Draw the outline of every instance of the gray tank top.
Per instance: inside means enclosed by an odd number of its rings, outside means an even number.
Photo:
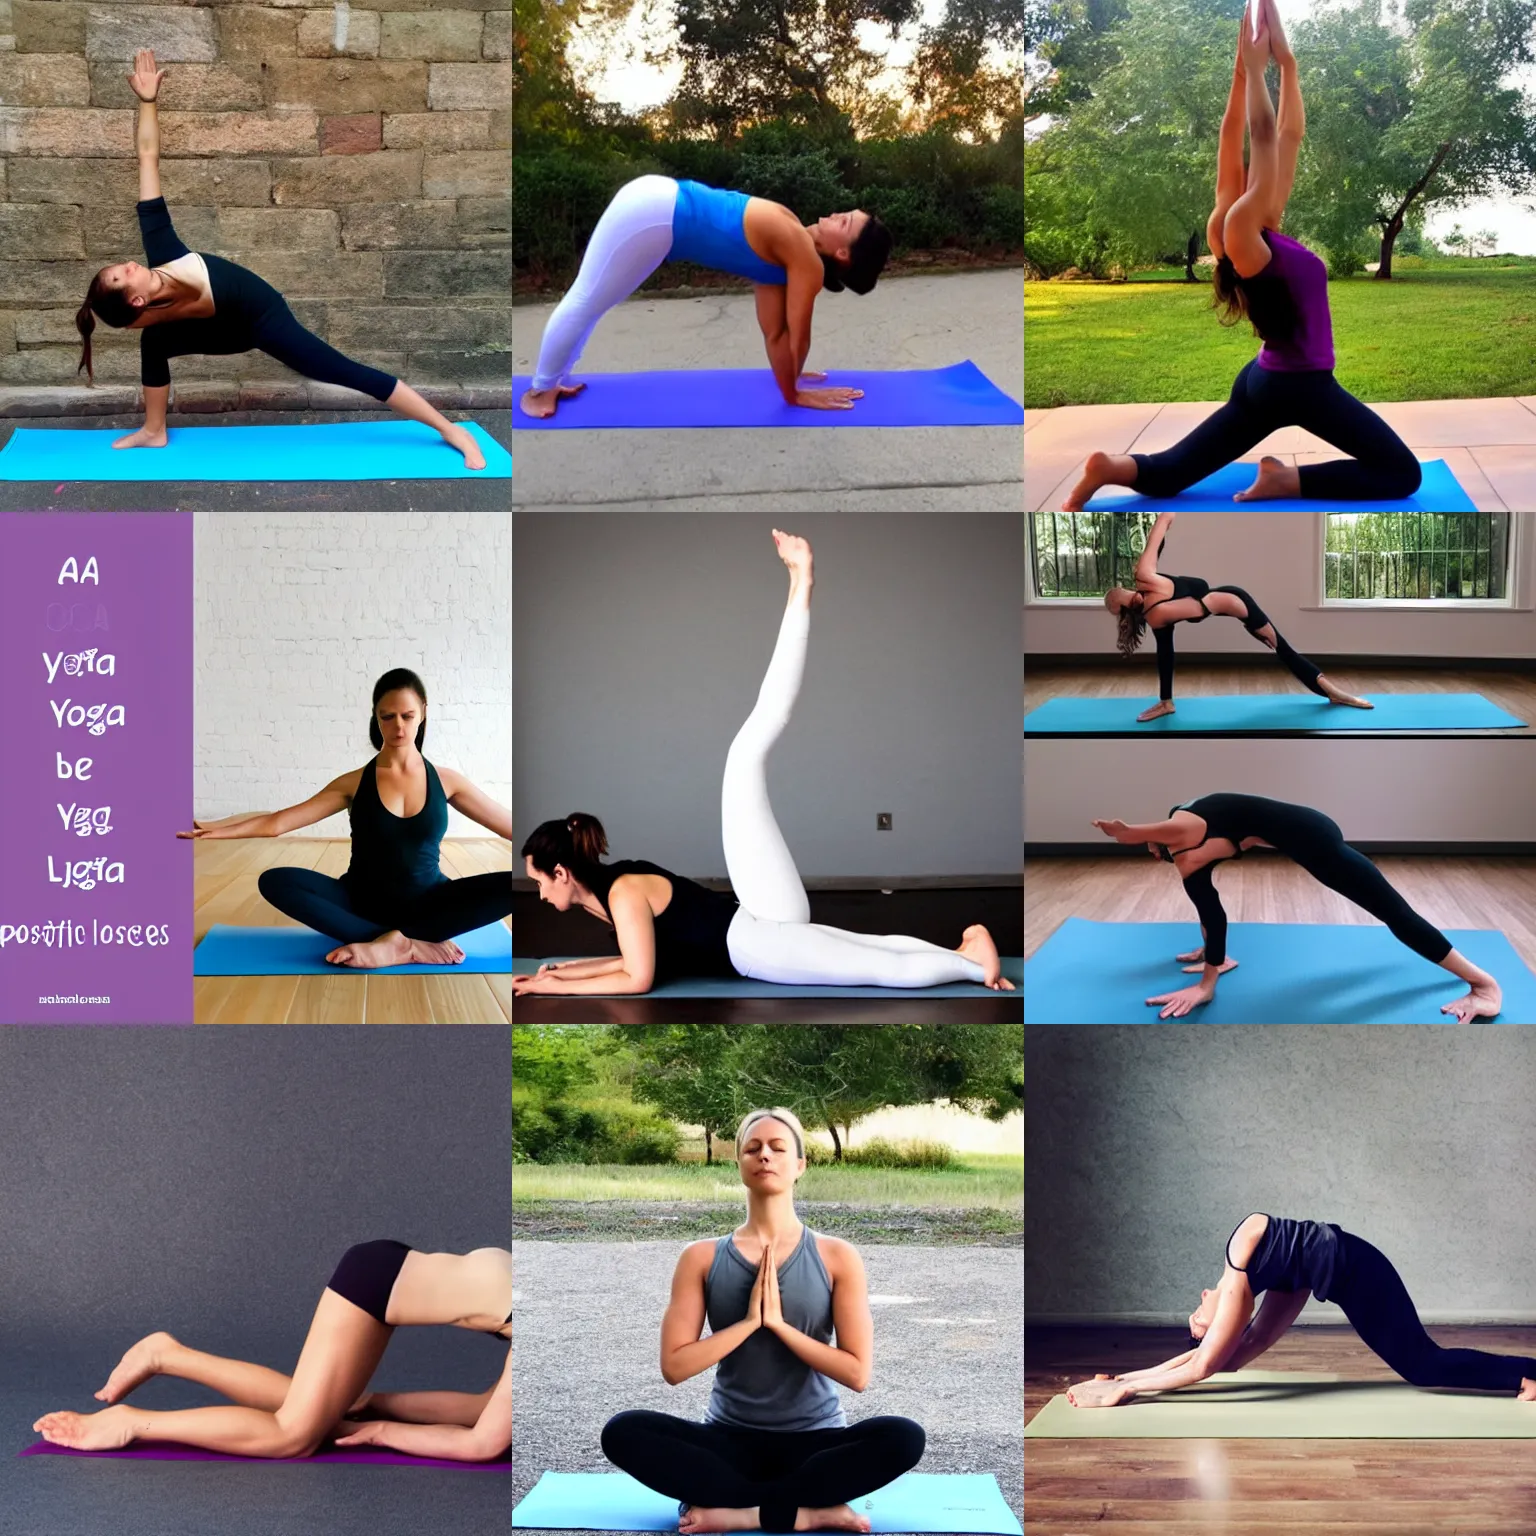
[[[759,1329],[718,1363],[704,1421],[729,1426],[791,1432],[847,1427],[834,1382],[802,1361],[769,1330]],[[824,1344],[833,1344],[832,1287],[811,1229],[805,1225],[799,1245],[777,1269],[783,1316],[791,1326]],[[711,1330],[717,1333],[745,1318],[757,1268],[749,1264],[728,1235],[719,1239],[705,1283],[706,1311]]]

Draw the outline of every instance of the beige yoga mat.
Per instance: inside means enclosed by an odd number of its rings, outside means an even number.
[[[1025,1427],[1026,1438],[1143,1438],[1536,1439],[1536,1403],[1520,1402],[1511,1395],[1416,1389],[1401,1381],[1353,1381],[1331,1374],[1249,1370],[1218,1374],[1191,1388],[1145,1397],[1108,1409],[1074,1409],[1063,1394],[1055,1396]]]

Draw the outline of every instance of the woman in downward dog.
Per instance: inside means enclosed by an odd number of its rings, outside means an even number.
[[[803,1129],[792,1112],[778,1108],[748,1112],[736,1136],[736,1159],[748,1202],[747,1219],[732,1234],[689,1244],[677,1263],[661,1332],[661,1375],[672,1386],[717,1366],[704,1423],[648,1410],[621,1411],[606,1423],[600,1441],[609,1460],[647,1486],[680,1502],[679,1532],[869,1530],[871,1523],[847,1502],[882,1488],[917,1464],[926,1445],[924,1428],[905,1417],[879,1416],[848,1425],[836,1386],[863,1393],[872,1377],[873,1335],[863,1261],[851,1243],[812,1232],[795,1215],[793,1186],[806,1169]]]
[[[908,935],[866,935],[811,922],[808,898],[769,802],[765,775],[768,754],[788,724],[805,668],[813,571],[809,542],[774,529],[775,548],[791,574],[789,600],[757,703],[728,750],[721,792],[722,839],[727,870],[738,904],[645,860],[599,863],[608,843],[597,818],[581,813],[539,825],[521,847],[527,875],[538,884],[540,898],[562,912],[578,905],[613,927],[622,954],[543,967],[533,976],[513,976],[514,994],[639,993],[675,976],[740,976],[776,984],[916,988],[970,981],[993,990],[1011,990],[993,940],[984,925],[969,926],[955,951]]]
[[[310,1457],[328,1440],[342,1447],[376,1445],[411,1455],[461,1461],[487,1461],[503,1455],[511,1444],[511,1350],[494,1384],[481,1393],[443,1392],[370,1393],[366,1389],[397,1326],[458,1326],[506,1341],[510,1338],[511,1252],[485,1247],[465,1254],[419,1251],[392,1239],[356,1244],[343,1255],[321,1296],[292,1376],[250,1362],[216,1356],[190,1348],[166,1331],[148,1335],[126,1353],[95,1397],[109,1406],[87,1415],[67,1410],[45,1413],[32,1426],[49,1442],[79,1450],[118,1450],[139,1441],[176,1444],[239,1456],[281,1459]],[[232,1405],[163,1412],[137,1408],[122,1400],[157,1374],[200,1383],[229,1398]]]
[[[1244,13],[1229,99],[1220,132],[1216,201],[1206,229],[1215,264],[1214,303],[1224,308],[1223,325],[1247,318],[1265,346],[1236,376],[1227,402],[1172,448],[1158,454],[1090,454],[1082,477],[1062,505],[1062,511],[1081,510],[1103,485],[1129,486],[1145,497],[1172,497],[1236,460],[1282,426],[1297,425],[1354,457],[1298,467],[1263,455],[1254,484],[1232,498],[1239,502],[1286,497],[1326,501],[1398,500],[1414,495],[1422,481],[1422,468],[1411,450],[1383,419],[1337,383],[1325,264],[1304,245],[1278,231],[1295,176],[1305,117],[1297,67],[1272,0],[1261,0],[1263,20],[1257,41]],[[1264,76],[1271,55],[1280,67],[1280,107],[1278,123]],[[1242,162],[1245,117],[1250,139],[1250,160],[1246,173]]]
[[[1405,1285],[1391,1261],[1370,1243],[1334,1224],[1252,1213],[1236,1226],[1226,1246],[1222,1273],[1215,1290],[1205,1290],[1189,1320],[1192,1348],[1159,1365],[1113,1377],[1105,1375],[1073,1385],[1066,1394],[1074,1407],[1115,1407],[1142,1395],[1189,1387],[1216,1373],[1241,1371],[1271,1348],[1296,1320],[1309,1297],[1338,1304],[1362,1341],[1405,1381],[1416,1387],[1499,1392],[1536,1402],[1536,1359],[1437,1345],[1426,1333]],[[1262,1293],[1263,1301],[1255,1314],[1255,1300]]]
[[[1313,662],[1293,650],[1249,593],[1236,585],[1212,587],[1200,577],[1163,575],[1156,568],[1176,513],[1160,513],[1135,568],[1135,591],[1111,587],[1104,598],[1105,606],[1117,620],[1119,653],[1129,660],[1150,625],[1156,642],[1161,701],[1136,717],[1141,723],[1175,712],[1173,697],[1174,657],[1173,626],[1180,622],[1199,624],[1214,614],[1239,618],[1248,634],[1275,652],[1298,681],[1309,690],[1335,704],[1370,710],[1374,705],[1335,686]]]
[[[171,358],[191,353],[221,355],[259,349],[306,377],[360,391],[403,417],[431,426],[473,471],[483,469],[486,461],[472,434],[462,425],[451,423],[408,384],[345,356],[301,326],[281,294],[251,270],[212,253],[194,253],[177,237],[160,187],[157,96],[166,71],[156,69],[153,51],[139,50],[129,82],[139,100],[137,135],[139,174],[138,218],[147,265],[129,261],[109,265],[95,274],[75,320],[83,342],[80,366],[93,382],[91,339],[97,319],[113,327],[139,330],[145,425],[112,444],[118,449],[166,447]]]

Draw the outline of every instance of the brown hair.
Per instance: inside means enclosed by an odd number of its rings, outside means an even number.
[[[823,287],[830,292],[849,290],[864,296],[872,291],[889,257],[893,244],[891,233],[878,217],[871,214],[863,228],[850,246],[848,263],[844,265],[823,253],[821,257],[824,269]]]
[[[77,367],[77,373],[83,369],[87,371],[89,384],[94,384],[91,338],[97,318],[116,328],[125,328],[131,325],[136,316],[136,312],[121,289],[112,289],[105,286],[103,280],[104,268],[93,277],[82,305],[77,312],[75,322],[83,343],[81,359]]]
[[[1256,336],[1269,343],[1280,344],[1294,339],[1299,323],[1299,316],[1288,285],[1267,268],[1252,277],[1245,278],[1239,274],[1225,252],[1217,261],[1213,279],[1212,308],[1221,310],[1220,323],[1225,326],[1235,325],[1244,318],[1249,320]]]
[[[1117,616],[1118,633],[1117,646],[1122,656],[1128,661],[1140,645],[1145,635],[1147,624],[1144,607],[1127,601]]]
[[[522,846],[520,857],[532,858],[534,867],[547,876],[553,876],[557,865],[562,865],[582,884],[590,884],[585,875],[596,868],[603,854],[607,852],[608,844],[601,822],[595,817],[585,813],[573,813],[563,821],[547,821],[537,826]]]

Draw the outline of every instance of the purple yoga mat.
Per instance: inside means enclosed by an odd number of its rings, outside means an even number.
[[[561,400],[553,417],[540,420],[527,416],[516,403],[531,386],[531,376],[514,376],[512,422],[515,431],[579,430],[584,428],[873,427],[1023,425],[1023,409],[968,360],[943,369],[886,371],[829,370],[826,380],[805,382],[805,389],[844,386],[866,391],[850,410],[826,410],[786,405],[770,370],[697,370],[575,375],[572,382],[589,385],[578,395]]]
[[[81,1451],[42,1441],[27,1446],[18,1454],[23,1457],[43,1455],[176,1461],[273,1462],[273,1458],[241,1457],[180,1445],[137,1444],[121,1450]],[[338,1463],[438,1467],[456,1470],[510,1471],[510,1456],[487,1462],[470,1462],[408,1455],[377,1447],[359,1447],[339,1448],[332,1446],[310,1457],[294,1459],[306,1463]]]

